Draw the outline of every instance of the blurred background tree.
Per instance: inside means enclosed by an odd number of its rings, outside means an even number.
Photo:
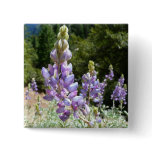
[[[125,83],[128,84],[128,24],[99,24],[95,25],[91,24],[66,24],[69,29],[69,36],[70,34],[69,43],[70,49],[72,52],[72,58],[69,62],[73,63],[73,71],[75,75],[76,80],[81,84],[81,79],[82,75],[88,72],[88,64],[89,60],[93,60],[95,63],[96,71],[98,71],[98,77],[102,82],[105,75],[109,72],[108,68],[111,63],[113,65],[114,71],[115,76],[113,81],[109,82],[108,86],[105,90],[104,101],[107,105],[111,106],[112,104],[110,97],[115,86],[118,80],[122,73],[124,74],[125,78]],[[56,37],[60,27],[63,24],[50,24],[52,25],[46,24],[26,24],[24,32],[25,33],[24,65],[24,75],[25,79],[24,81],[25,87],[28,83],[32,77],[35,77],[38,83],[39,90],[43,91],[44,86],[43,85],[43,79],[41,75],[41,68],[46,67],[50,63],[54,63],[50,59],[50,53],[54,46],[55,40],[56,42]],[[79,85],[79,90],[82,85]]]

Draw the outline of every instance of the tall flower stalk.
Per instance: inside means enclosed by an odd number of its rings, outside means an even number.
[[[125,78],[124,80],[124,76],[123,73],[118,81],[117,85],[116,85],[114,90],[111,96],[111,98],[113,101],[113,110],[115,107],[115,101],[119,101],[120,103],[120,109],[122,113],[123,105],[124,104],[126,104],[126,99],[127,91],[127,87],[125,83],[124,85]]]
[[[50,56],[53,61],[54,61],[54,65],[49,64],[47,69],[43,67],[42,70],[42,74],[45,80],[45,86],[47,87],[46,91],[46,95],[43,98],[49,101],[56,100],[58,108],[56,111],[59,115],[59,117],[62,121],[66,121],[69,118],[70,114],[73,114],[75,118],[79,118],[88,123],[88,121],[81,117],[79,113],[83,113],[87,114],[89,111],[89,107],[87,107],[86,103],[82,96],[78,96],[77,94],[78,82],[74,82],[74,75],[72,72],[72,65],[70,62],[68,65],[68,60],[70,60],[72,56],[72,54],[70,50],[69,49],[68,39],[69,37],[68,33],[68,29],[64,24],[60,29],[57,37],[58,39],[55,44],[54,46],[55,46],[54,50],[51,51]]]
[[[83,75],[82,78],[82,82],[81,97],[82,95],[85,99],[86,98],[88,106],[90,104],[90,100],[94,101],[92,102],[99,104],[97,105],[101,105],[103,102],[103,98],[104,90],[107,85],[107,80],[112,80],[114,76],[113,69],[112,65],[109,66],[109,69],[110,71],[108,75],[105,75],[104,81],[101,83],[100,83],[98,78],[97,80],[97,71],[96,73],[94,63],[93,61],[89,61],[88,67],[89,71],[88,73]]]

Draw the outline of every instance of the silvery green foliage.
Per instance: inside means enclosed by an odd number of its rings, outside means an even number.
[[[29,114],[30,119],[27,119],[26,115],[24,120],[25,124],[25,127],[32,128],[90,128],[83,120],[77,119],[74,118],[73,115],[70,115],[70,118],[65,122],[64,122],[59,118],[57,112],[56,114],[57,105],[56,107],[56,103],[54,100],[51,102],[49,102],[49,106],[46,108],[41,108],[42,114],[40,115],[36,113],[36,109],[31,108],[30,111],[30,116]],[[100,123],[95,123],[93,126],[93,128],[126,128],[128,125],[127,121],[126,121],[124,116],[121,116],[118,109],[115,110],[115,114],[113,116],[112,110],[108,110],[107,108],[104,108],[104,104],[101,109],[102,113],[102,122]],[[93,113],[93,109],[91,106],[91,119],[94,119]],[[25,107],[25,111],[29,110],[27,106]]]

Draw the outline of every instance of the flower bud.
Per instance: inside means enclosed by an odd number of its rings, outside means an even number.
[[[69,38],[69,36],[67,32],[65,35],[65,39],[68,40]]]
[[[127,90],[127,86],[128,85],[124,84],[124,89]]]
[[[57,50],[58,48],[58,50],[62,50],[62,43],[61,38],[58,42]]]
[[[122,73],[121,78],[124,78],[124,75]]]
[[[57,36],[57,38],[58,40],[62,38],[61,37],[60,31]]]
[[[59,41],[59,39],[64,39],[68,40],[69,39],[68,30],[68,29],[64,24],[60,29],[57,37]]]
[[[67,26],[63,25],[62,28],[61,26],[59,31],[62,33],[64,33],[68,32],[68,30]]]
[[[113,70],[113,66],[111,64],[109,67],[109,70]]]
[[[35,78],[32,78],[32,82],[36,81],[35,80]]]
[[[68,48],[68,44],[67,40],[63,39],[62,42],[62,49],[65,50]]]
[[[97,115],[98,113],[98,109],[99,108],[95,107],[93,109],[94,114]]]
[[[94,69],[95,69],[94,64],[94,62],[90,60],[88,66],[89,72],[92,73],[93,73]]]
[[[28,91],[31,87],[31,84],[29,82],[28,85]]]

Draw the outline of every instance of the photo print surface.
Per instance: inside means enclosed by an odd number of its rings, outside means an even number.
[[[128,128],[128,24],[25,24],[24,27],[24,127],[29,128]]]

